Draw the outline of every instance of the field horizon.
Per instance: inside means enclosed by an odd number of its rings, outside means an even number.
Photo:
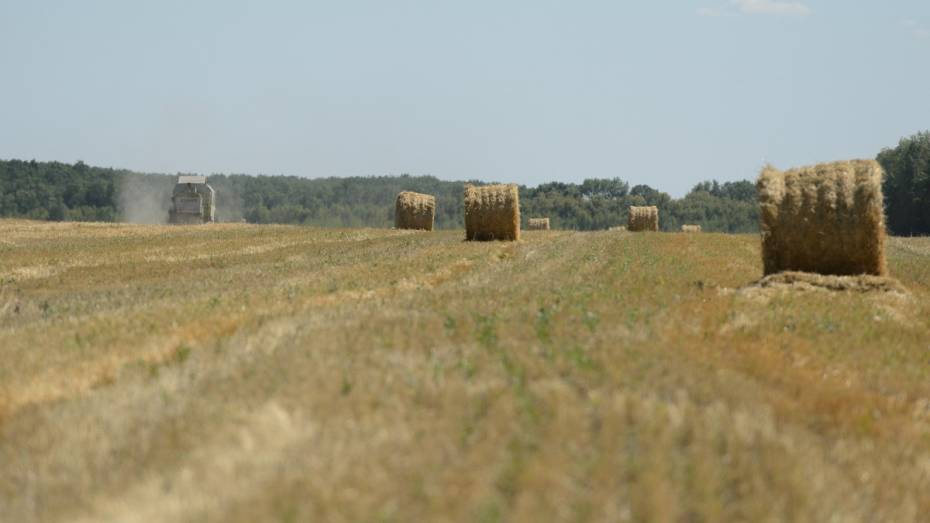
[[[238,224],[164,226],[0,220],[0,521],[806,521],[926,521],[930,510],[930,238],[888,238],[888,272],[901,284],[867,292],[831,291],[800,284],[757,286],[763,272],[759,235],[548,231],[523,231],[520,242],[465,242],[463,229],[427,232]]]

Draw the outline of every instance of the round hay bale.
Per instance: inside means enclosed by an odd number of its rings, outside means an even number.
[[[765,275],[786,271],[799,271],[833,275],[853,275],[868,274],[880,276],[887,274],[884,249],[885,239],[882,187],[882,170],[879,164],[871,159],[821,164],[782,172],[770,166],[764,168],[757,182],[758,195],[761,211],[762,255]]]
[[[464,204],[466,235],[466,240],[475,241],[482,241],[505,240],[515,241],[520,239],[520,216],[518,187],[512,184],[507,185],[491,185],[478,187],[470,185],[465,185],[464,196]]]
[[[687,224],[681,226],[681,231],[685,233],[698,233],[702,232],[702,228],[701,225],[687,225]]]
[[[550,219],[547,217],[543,218],[530,218],[528,221],[528,230],[550,230]]]
[[[643,207],[631,206],[629,209],[628,224],[627,229],[632,232],[649,231],[658,231],[658,210],[656,206],[649,206]]]
[[[627,226],[623,225],[619,225],[617,226],[613,226],[608,229],[610,231],[617,231],[626,232],[627,230]]]
[[[433,227],[436,205],[435,196],[405,191],[397,195],[395,206],[395,229],[407,229],[432,231]]]

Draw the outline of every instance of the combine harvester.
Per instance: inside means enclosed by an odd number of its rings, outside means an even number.
[[[169,212],[169,224],[194,224],[213,223],[215,219],[215,190],[206,183],[206,176],[180,175],[173,191],[171,208]]]

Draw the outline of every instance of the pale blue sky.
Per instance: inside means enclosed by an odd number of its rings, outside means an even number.
[[[870,157],[899,138],[930,127],[930,6],[926,0],[852,2],[848,0],[688,0],[659,2],[507,0],[354,0],[274,2],[222,1],[0,1],[0,158],[55,160],[160,172],[232,172],[320,176],[432,174],[444,179],[476,178],[530,184],[614,176],[681,195],[699,180],[754,178],[764,159],[782,167],[853,157]]]

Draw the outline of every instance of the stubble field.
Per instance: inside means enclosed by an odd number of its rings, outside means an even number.
[[[240,225],[173,227],[0,221],[0,521],[923,521],[930,517],[930,239],[891,239],[888,250],[890,270],[909,292],[849,292],[747,287],[762,276],[758,237],[710,234],[526,232],[520,243],[468,243],[461,231],[429,233]]]

